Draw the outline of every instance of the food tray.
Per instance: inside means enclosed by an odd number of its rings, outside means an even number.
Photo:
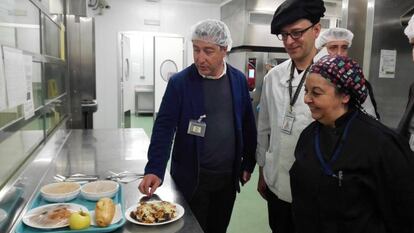
[[[69,227],[65,227],[51,230],[39,229],[33,228],[26,225],[21,221],[18,225],[15,232],[18,233],[35,233],[39,232],[58,233],[68,233],[81,232],[88,233],[97,232],[101,233],[113,231],[121,227],[125,224],[126,220],[123,214],[120,221],[107,227],[103,227],[91,226],[89,228],[81,230],[70,230]],[[89,211],[95,210],[96,201],[89,201],[85,199],[79,193],[79,196],[73,200],[67,203],[74,203],[85,206]],[[43,199],[39,192],[36,196],[33,202],[29,205],[29,210],[37,207],[52,203]],[[120,184],[119,189],[116,195],[112,198],[115,205],[121,204],[122,213],[124,213],[125,209],[122,197],[123,197],[122,192],[122,188]]]

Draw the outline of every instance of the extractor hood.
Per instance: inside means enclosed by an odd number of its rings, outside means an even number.
[[[285,0],[231,0],[221,6],[221,18],[228,26],[232,35],[233,43],[233,48],[237,49],[244,48],[255,51],[284,51],[282,41],[278,40],[276,36],[270,33],[270,25],[275,11]],[[341,21],[342,7],[342,0],[324,0],[326,9],[325,16],[321,20],[322,29],[339,26]]]
[[[273,48],[283,48],[283,43],[270,33],[270,24],[272,20],[274,12],[279,5],[284,1],[282,0],[233,0],[221,6],[221,20],[227,24],[231,33],[233,41],[233,48],[260,48],[269,48],[266,50]]]

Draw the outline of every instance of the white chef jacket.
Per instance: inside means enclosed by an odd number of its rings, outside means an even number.
[[[376,114],[375,109],[371,100],[371,98],[369,94],[368,94],[366,99],[362,105],[361,104],[362,108],[366,111],[366,113],[370,115],[374,118],[376,118]]]
[[[280,199],[287,202],[292,202],[290,183],[289,171],[295,160],[294,155],[294,151],[299,137],[304,128],[308,126],[313,120],[309,108],[304,102],[304,84],[302,87],[292,111],[295,116],[293,124],[291,135],[282,132],[281,127],[286,113],[290,106],[289,87],[290,72],[292,63],[291,58],[273,68],[264,78],[260,103],[260,108],[258,116],[258,141],[256,155],[257,164],[263,168],[263,173],[265,181],[269,189]],[[292,97],[296,90],[304,73],[299,74],[295,68],[292,84],[293,89]],[[321,50],[313,59],[314,63],[320,58],[328,54],[325,50]]]

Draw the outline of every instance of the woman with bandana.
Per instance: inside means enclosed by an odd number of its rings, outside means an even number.
[[[294,223],[298,233],[335,233],[340,232],[353,233],[359,232],[392,233],[414,232],[414,157],[407,142],[402,142],[401,138],[390,129],[361,111],[361,104],[365,101],[367,94],[364,76],[359,65],[350,58],[338,56],[325,56],[313,65],[306,80],[304,101],[309,106],[312,116],[315,120],[302,133],[296,146],[295,155],[296,160],[290,171],[292,195],[292,206]]]

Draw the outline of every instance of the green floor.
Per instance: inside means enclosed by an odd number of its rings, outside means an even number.
[[[256,190],[258,177],[258,170],[257,166],[251,178],[251,179],[242,189],[241,193],[238,194],[234,208],[230,224],[227,233],[266,233],[271,231],[268,225],[266,203],[260,196]],[[136,128],[143,128],[149,137],[151,134],[153,123],[153,117],[146,115],[147,116],[140,115],[136,117],[132,117],[131,123],[131,127]]]

